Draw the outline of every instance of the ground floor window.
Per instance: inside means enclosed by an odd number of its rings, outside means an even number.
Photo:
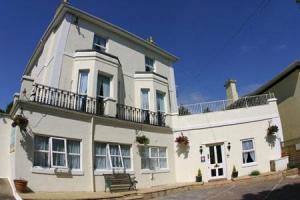
[[[100,170],[122,169],[131,169],[131,146],[129,145],[117,144],[112,144],[96,142],[95,145],[95,169]]]
[[[254,140],[252,139],[245,139],[247,140],[242,140],[242,152],[243,164],[251,163],[256,162],[255,152],[254,145]]]
[[[36,167],[50,168],[51,167],[56,168],[60,168],[81,169],[81,141],[77,140],[72,140],[64,138],[51,137],[41,136],[36,135],[34,139],[34,159],[33,166]]]
[[[167,159],[167,148],[165,147],[141,147],[141,163],[142,169],[157,170],[162,169],[166,169],[168,168]]]

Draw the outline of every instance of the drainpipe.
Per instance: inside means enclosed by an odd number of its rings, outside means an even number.
[[[91,170],[92,180],[91,184],[92,182],[92,192],[95,192],[96,190],[95,186],[95,182],[94,165],[94,143],[95,127],[95,122],[94,122],[95,120],[94,115],[91,119],[91,125],[90,129],[91,133],[91,137],[90,139],[91,145],[89,145],[91,149],[90,148],[91,156],[89,156],[91,159],[91,163],[90,161],[91,165],[90,168]]]

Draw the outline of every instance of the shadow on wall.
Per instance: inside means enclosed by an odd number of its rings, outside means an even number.
[[[176,152],[179,158],[182,154],[183,156],[184,159],[188,158],[188,154],[189,154],[190,147],[189,145],[185,145],[177,144],[177,148]]]
[[[298,184],[293,184],[285,185],[284,187],[278,188],[272,191],[268,190],[264,191],[254,194],[250,193],[243,195],[242,199],[241,200],[264,200],[268,199],[273,200],[283,200],[281,199],[295,200],[299,199],[300,183],[296,183]]]
[[[30,128],[26,128],[28,129],[22,130],[20,129],[21,134],[22,138],[20,141],[21,146],[22,146],[26,153],[28,160],[31,160],[29,161],[33,162],[33,144],[34,146],[33,140],[33,136],[32,132]]]

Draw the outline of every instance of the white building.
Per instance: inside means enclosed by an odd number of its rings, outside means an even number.
[[[155,45],[152,41],[146,41],[118,27],[73,7],[66,3],[62,3],[57,10],[54,17],[36,48],[25,70],[19,95],[16,95],[10,117],[21,115],[27,118],[29,123],[25,130],[10,127],[12,120],[5,116],[1,116],[0,127],[0,151],[5,153],[0,158],[0,177],[28,179],[28,187],[34,191],[103,191],[105,187],[103,173],[120,173],[125,171],[136,176],[138,188],[179,182],[194,181],[198,169],[201,168],[204,181],[220,178],[230,179],[233,165],[237,168],[240,176],[247,175],[254,170],[265,172],[270,171],[270,161],[281,158],[280,142],[282,138],[281,124],[275,99],[268,95],[245,99],[222,101],[222,107],[218,103],[200,104],[201,110],[187,106],[180,107],[182,113],[178,112],[173,64],[178,58]],[[270,125],[276,125],[280,128],[275,141],[271,144],[266,140],[267,130]],[[182,133],[189,138],[189,146],[183,148],[174,142],[176,137]],[[136,137],[144,135],[149,138],[150,143],[145,146],[136,142]],[[229,87],[234,92],[234,84]]]

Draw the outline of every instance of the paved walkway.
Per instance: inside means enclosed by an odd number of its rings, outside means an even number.
[[[3,200],[13,200],[15,199],[13,195],[12,189],[11,189],[9,181],[5,178],[0,178],[0,199]]]
[[[240,182],[236,182],[229,184],[224,185],[220,185],[216,187],[205,187],[179,193],[170,196],[159,198],[159,200],[195,200],[193,199],[202,200],[215,200],[219,199],[226,200],[300,200],[300,179],[299,175],[294,177],[284,177],[277,179],[262,181]]]

